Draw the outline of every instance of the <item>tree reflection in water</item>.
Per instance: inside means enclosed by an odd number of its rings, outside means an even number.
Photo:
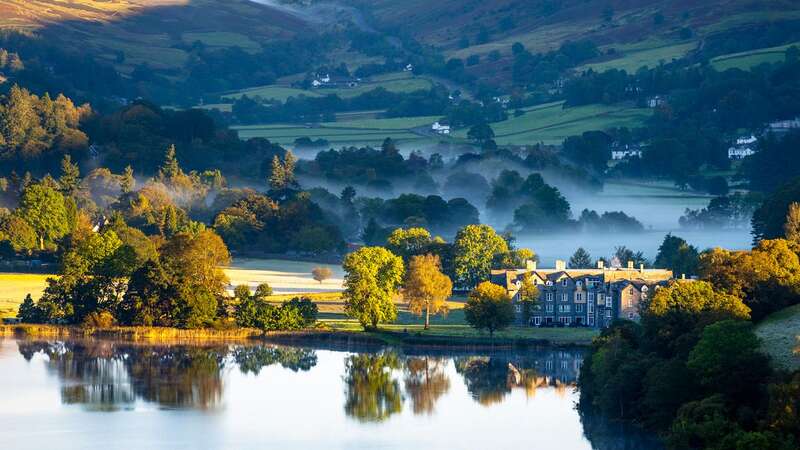
[[[216,408],[221,404],[223,393],[223,371],[234,362],[242,373],[258,374],[264,367],[275,364],[295,371],[308,370],[317,364],[316,352],[308,349],[259,346],[181,346],[138,345],[108,341],[80,341],[58,342],[18,341],[19,351],[28,362],[38,353],[45,355],[47,368],[62,381],[62,401],[66,404],[80,404],[92,410],[110,411],[131,407],[136,400],[143,400],[167,408],[191,408],[205,410]]]
[[[345,362],[345,412],[348,416],[364,422],[379,422],[402,410],[403,398],[399,382],[393,372],[401,367],[400,360],[396,352],[385,351],[377,354],[364,353],[348,356]]]
[[[414,414],[432,414],[437,400],[449,390],[450,382],[444,370],[445,360],[441,358],[425,357],[411,357],[406,360],[405,367],[405,389],[407,394],[411,399]]]

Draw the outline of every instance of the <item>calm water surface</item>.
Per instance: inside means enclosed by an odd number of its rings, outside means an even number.
[[[542,348],[516,352],[440,352],[409,349],[320,348],[266,345],[147,345],[106,341],[47,341],[0,339],[0,432],[5,448],[22,449],[318,449],[483,449],[529,448],[538,449],[656,449],[639,435],[580,416],[575,407],[579,394],[575,387],[583,350]]]

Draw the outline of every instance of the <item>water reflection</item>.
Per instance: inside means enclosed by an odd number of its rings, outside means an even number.
[[[412,402],[412,407],[415,414],[433,414],[436,401],[450,389],[450,381],[445,371],[445,358],[423,357],[411,357],[406,360],[405,369],[405,389]]]
[[[148,433],[156,423],[166,429],[193,430],[174,436],[187,448],[262,448],[266,442],[283,449],[313,448],[318,442],[331,442],[330,448],[410,448],[420,446],[445,449],[491,447],[565,448],[571,450],[650,450],[658,446],[634,432],[598,418],[581,416],[574,407],[579,395],[575,386],[584,351],[577,349],[536,348],[516,351],[455,349],[350,347],[327,343],[324,348],[262,344],[171,345],[139,344],[102,340],[34,341],[0,340],[0,384],[19,386],[0,402],[0,419],[21,432],[11,438],[12,448],[58,447],[59,439],[76,439],[78,428],[87,436],[126,424],[127,428],[112,433],[128,443],[105,448],[139,448],[144,435],[150,448],[173,449],[175,442],[160,441],[158,432]],[[430,429],[459,429],[445,440],[433,433],[418,433],[423,422]],[[68,423],[46,435],[38,435],[38,424]],[[37,422],[34,417],[48,417],[47,422]],[[262,414],[270,420],[252,420]],[[297,422],[309,425],[297,429]]]
[[[223,380],[227,370],[238,370],[241,374],[259,376],[264,368],[276,365],[293,372],[308,371],[318,365],[317,351],[308,348],[266,345],[143,345],[101,340],[65,341],[18,341],[19,352],[29,362],[38,354],[43,355],[47,370],[61,381],[62,403],[83,405],[92,410],[114,410],[130,408],[139,400],[167,408],[210,410],[221,406],[223,398]],[[447,368],[451,363],[474,400],[485,407],[500,403],[514,389],[523,389],[529,397],[535,396],[536,388],[551,387],[562,393],[576,381],[583,353],[579,350],[532,350],[521,353],[495,353],[490,355],[436,356],[407,355],[397,350],[385,349],[379,352],[346,354],[344,358],[344,409],[347,416],[363,422],[380,422],[402,411],[407,398],[414,414],[434,415],[436,402],[451,389]]]

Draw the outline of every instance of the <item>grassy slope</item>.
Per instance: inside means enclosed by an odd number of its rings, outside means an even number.
[[[400,72],[376,77],[361,81],[358,87],[352,88],[299,89],[280,84],[250,88],[228,93],[221,97],[228,99],[235,99],[245,95],[252,97],[261,97],[265,99],[273,99],[283,101],[292,96],[296,97],[302,95],[309,97],[319,97],[327,95],[337,95],[343,98],[349,98],[354,97],[376,88],[381,87],[391,92],[411,92],[416,90],[429,89],[433,83],[427,78]]]
[[[651,114],[651,110],[621,105],[589,105],[564,109],[562,101],[528,108],[523,116],[511,117],[505,121],[491,124],[496,136],[497,144],[528,144],[538,142],[553,144],[561,143],[565,137],[578,134],[590,130],[599,130],[623,126],[633,127],[638,125]],[[453,135],[465,139],[467,130],[459,130]]]
[[[794,353],[800,350],[800,305],[794,305],[771,315],[756,326],[756,334],[761,338],[763,350],[772,357],[773,363],[777,367],[789,370],[800,370],[800,353]]]
[[[58,42],[81,52],[91,52],[115,64],[120,71],[129,73],[136,64],[148,63],[153,69],[176,69],[182,67],[189,54],[176,46],[199,40],[212,48],[238,46],[247,51],[260,50],[260,42],[292,37],[296,33],[307,32],[306,24],[297,18],[272,8],[246,0],[113,0],[74,0],[70,1],[50,0],[4,0],[0,6],[0,28],[8,28],[38,30],[48,36],[57,36]],[[117,51],[123,51],[125,58],[123,62],[116,62]]]
[[[733,68],[745,70],[749,70],[761,64],[768,63],[777,63],[785,61],[786,50],[793,45],[800,47],[800,43],[794,43],[781,46],[759,49],[750,51],[719,56],[711,60],[711,63],[715,69],[722,71]]]
[[[18,306],[29,292],[34,299],[38,299],[41,295],[46,285],[45,280],[50,275],[32,274],[4,273],[0,273],[0,318],[5,317],[15,317]]]

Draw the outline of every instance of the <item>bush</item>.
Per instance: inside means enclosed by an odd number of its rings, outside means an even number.
[[[112,327],[116,325],[116,319],[110,312],[106,311],[97,311],[91,313],[87,315],[81,325],[85,328],[108,328]]]

